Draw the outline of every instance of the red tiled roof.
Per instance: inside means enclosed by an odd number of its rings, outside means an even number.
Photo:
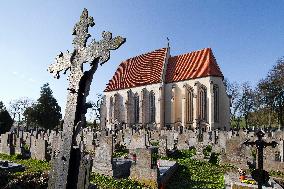
[[[128,59],[120,64],[113,77],[109,82],[104,92],[106,92],[123,89],[147,85],[161,82],[162,71],[165,58],[167,52],[167,48],[162,48],[149,53],[143,54],[133,58]],[[210,48],[206,48],[201,50],[192,52],[191,53],[170,57],[168,61],[165,80],[166,83],[170,83],[180,81],[208,76],[212,76],[223,77],[223,75]]]
[[[166,79],[166,83],[170,83],[180,81],[197,78],[209,76],[214,76],[223,77],[223,75],[220,69],[212,52],[211,48],[206,48],[201,50],[185,54],[172,57],[169,58],[167,66]]]
[[[103,91],[105,92],[134,87],[152,84],[161,82],[161,78],[163,66],[167,50],[166,48],[162,48],[149,53],[143,54],[133,58],[131,58],[121,63],[114,75],[107,85],[106,89]]]

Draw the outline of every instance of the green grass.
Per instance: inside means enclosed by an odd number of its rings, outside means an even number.
[[[0,154],[0,160],[6,160],[14,162],[25,166],[25,170],[26,171],[13,173],[14,172],[1,171],[0,174],[0,188],[15,189],[13,188],[26,189],[31,189],[29,188],[38,189],[45,189],[47,188],[48,176],[48,172],[47,172],[50,168],[50,164],[48,163],[49,162],[32,159],[22,159],[20,155],[14,155],[10,156],[5,154]]]
[[[223,189],[224,187],[224,174],[225,170],[223,166],[217,165],[213,165],[207,162],[189,159],[179,159],[177,161],[179,165],[178,169],[176,173],[172,178],[167,188],[172,189],[188,189],[192,188],[193,189],[198,188],[207,189],[211,188],[218,189]]]
[[[195,154],[195,149],[190,150],[183,150],[176,153],[177,155],[172,156],[169,158],[162,158],[164,159],[168,159],[177,161],[179,165],[177,172],[173,175],[171,180],[167,185],[167,189],[198,189],[196,188],[208,189],[212,188],[217,189],[224,189],[224,173],[233,167],[229,165],[223,165],[213,164],[206,161],[195,160],[190,158]]]
[[[91,174],[90,182],[98,187],[98,189],[149,189],[149,187],[147,187],[144,185],[136,181],[128,179],[121,179],[117,180],[111,177],[99,174],[98,174],[92,173],[94,174]]]
[[[28,173],[33,173],[46,171],[50,169],[50,165],[48,162],[39,160],[31,159],[22,159],[20,155],[15,155],[9,156],[11,155],[1,154],[0,152],[0,160],[5,160],[12,161],[12,162],[20,164],[25,166],[25,171],[23,172],[12,173],[15,175],[20,175]]]

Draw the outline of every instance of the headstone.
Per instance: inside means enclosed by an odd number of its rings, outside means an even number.
[[[167,137],[165,136],[161,136],[159,140],[159,147],[158,152],[161,157],[162,155],[162,157],[167,155]]]
[[[113,147],[112,136],[108,136],[106,137],[101,137],[99,147],[98,146],[95,150],[95,156],[93,159],[93,166],[92,171],[96,173],[105,174],[103,175],[113,176],[112,167],[112,161]]]
[[[158,171],[157,167],[153,165],[153,157],[155,153],[155,148],[147,148],[149,149],[143,148],[138,148],[134,150],[134,151],[136,155],[136,162],[133,163],[130,170],[130,178],[146,183],[152,186],[152,188],[157,188],[158,182]]]

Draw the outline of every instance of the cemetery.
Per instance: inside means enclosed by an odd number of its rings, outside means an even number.
[[[48,67],[48,72],[52,73],[57,80],[63,74],[68,74],[67,98],[64,117],[60,121],[53,129],[41,128],[37,124],[29,128],[13,127],[0,135],[0,188],[7,189],[24,189],[28,188],[41,189],[182,189],[190,188],[197,189],[251,189],[255,188],[280,189],[284,187],[284,128],[261,127],[240,127],[239,120],[236,127],[230,126],[230,101],[232,97],[226,92],[223,75],[210,48],[171,58],[169,52],[170,48],[169,43],[167,48],[129,59],[121,64],[107,87],[103,99],[99,105],[100,122],[91,127],[87,125],[86,114],[90,105],[87,101],[91,88],[91,83],[99,65],[105,64],[109,61],[112,51],[119,51],[126,41],[125,37],[117,36],[113,37],[112,33],[108,31],[103,31],[100,40],[94,38],[88,41],[91,37],[88,30],[95,25],[94,19],[89,14],[88,10],[84,9],[73,30],[73,50],[61,52],[55,57],[55,62]],[[146,83],[152,86],[140,90],[139,86],[128,80],[129,74],[124,74],[128,62],[131,66],[138,59],[153,57],[162,56],[164,63],[162,67],[162,76],[158,83]],[[198,78],[188,78],[188,84],[183,77],[183,85],[173,78],[181,72],[177,72],[169,79],[167,68],[179,63],[180,57],[185,59],[192,56],[205,60],[206,68],[192,71],[210,70]],[[274,99],[273,103],[282,102],[284,94],[284,90]],[[34,113],[32,108],[25,112],[27,116]],[[171,105],[171,110],[164,110],[167,103]],[[0,111],[5,112],[4,104],[0,106]],[[247,122],[247,115],[243,115],[243,119]],[[177,83],[172,85],[167,79]],[[193,106],[198,108],[193,112]],[[155,93],[159,95],[157,100]]]
[[[225,183],[225,178],[233,183],[238,181],[240,177],[236,173],[238,168],[249,171],[249,165],[256,164],[257,161],[252,152],[253,148],[245,145],[243,141],[257,139],[255,132],[242,130],[203,132],[201,137],[198,136],[197,131],[185,130],[180,135],[180,131],[172,130],[136,130],[124,127],[120,130],[114,131],[110,130],[96,131],[89,128],[83,129],[80,134],[76,139],[77,143],[91,156],[92,164],[88,164],[91,177],[96,181],[96,174],[99,178],[103,175],[108,178],[126,179],[131,178],[135,182],[143,183],[153,188],[168,186],[173,187],[185,177],[184,169],[180,170],[180,166],[191,166],[187,171],[197,170],[203,167],[210,170],[213,174],[209,177],[203,173],[199,173],[191,176],[192,183],[195,180],[201,180],[198,186],[200,186],[202,179],[211,181],[209,183],[204,182],[204,188],[211,184],[218,188],[223,188]],[[0,159],[5,159],[16,155],[24,156],[23,143],[27,144],[30,157],[33,161],[42,161],[46,170],[50,169],[48,161],[52,164],[51,157],[55,157],[51,149],[59,140],[63,136],[62,131],[50,131],[45,132],[41,131],[6,133],[1,135],[1,143],[0,154],[8,154],[5,156],[1,155]],[[267,141],[277,141],[278,145],[274,148],[264,148],[263,155],[263,168],[271,173],[275,170],[284,170],[283,153],[283,131],[267,131],[263,137]],[[122,151],[121,146],[125,147],[124,153],[119,154],[118,150]],[[219,154],[216,159],[214,161],[214,154]],[[28,160],[15,161],[15,163],[29,160]],[[272,158],[269,154],[275,154]],[[44,170],[41,167],[35,169]],[[158,143],[153,143],[153,141],[158,141]],[[118,156],[114,157],[115,152]],[[177,178],[177,174],[181,174]],[[235,178],[231,178],[233,174]],[[271,181],[276,185],[275,181]]]

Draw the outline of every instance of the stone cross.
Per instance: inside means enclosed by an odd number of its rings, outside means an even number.
[[[73,40],[74,50],[70,52],[61,53],[55,58],[55,62],[49,66],[48,71],[54,74],[57,79],[60,77],[60,72],[70,70],[70,74],[68,78],[69,82],[67,101],[63,125],[62,136],[58,142],[60,144],[54,145],[60,147],[57,149],[53,149],[54,158],[52,156],[52,168],[50,172],[49,185],[49,189],[81,188],[85,188],[85,186],[77,186],[78,180],[83,178],[78,178],[80,166],[80,161],[84,158],[84,154],[80,154],[78,151],[78,146],[76,142],[76,137],[85,123],[86,103],[86,97],[88,96],[93,76],[99,64],[101,65],[109,60],[110,56],[110,50],[114,50],[120,47],[126,40],[126,39],[119,36],[112,39],[112,33],[103,31],[102,36],[102,40],[98,41],[92,40],[87,46],[87,39],[91,36],[88,32],[88,28],[95,25],[93,18],[89,16],[87,9],[84,9],[80,18],[80,20],[75,26],[73,32],[74,38]],[[90,70],[83,72],[83,64],[88,62],[91,66]]]
[[[267,178],[265,178],[267,174],[268,173],[263,170],[263,149],[268,146],[272,146],[274,149],[277,145],[277,142],[273,141],[269,143],[266,142],[262,139],[264,135],[264,132],[260,130],[256,133],[256,134],[258,138],[256,141],[252,142],[251,142],[248,140],[243,143],[247,146],[251,145],[252,146],[256,145],[258,156],[258,168],[255,172],[255,173],[256,174],[252,173],[253,178],[258,182],[258,189],[260,189],[262,188],[262,184],[265,184],[265,180],[269,179]]]

